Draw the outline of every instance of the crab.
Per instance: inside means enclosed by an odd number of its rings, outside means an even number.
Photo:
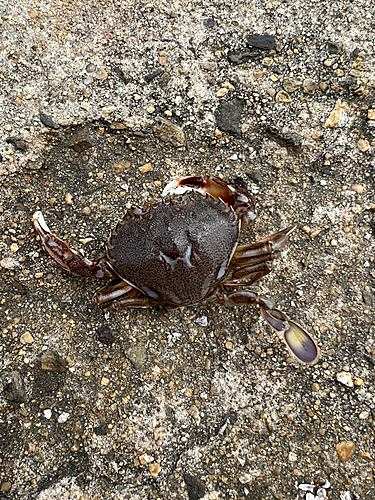
[[[246,190],[217,177],[207,175],[179,178],[171,181],[162,192],[163,200],[152,207],[137,213],[126,212],[124,217],[116,226],[109,237],[106,254],[91,260],[51,233],[40,210],[33,215],[34,225],[45,250],[59,266],[75,275],[113,280],[95,293],[96,303],[104,310],[116,310],[129,307],[142,308],[160,305],[167,309],[213,302],[223,306],[258,305],[262,316],[267,323],[286,344],[291,354],[303,364],[314,364],[319,356],[319,349],[312,335],[276,307],[273,301],[259,294],[253,284],[272,271],[272,262],[285,247],[289,237],[297,226],[290,226],[254,243],[238,246],[239,232],[256,218],[255,201]]]

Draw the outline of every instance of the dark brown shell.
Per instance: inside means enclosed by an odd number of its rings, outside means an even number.
[[[150,299],[171,306],[185,306],[195,304],[208,297],[225,278],[229,262],[237,243],[239,232],[239,222],[233,210],[221,201],[217,201],[209,195],[204,196],[195,192],[179,202],[162,203],[150,209],[147,213],[137,216],[126,215],[111,234],[107,251],[109,263],[120,277],[141,291]]]

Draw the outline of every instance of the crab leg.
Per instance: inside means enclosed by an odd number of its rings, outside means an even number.
[[[285,247],[288,241],[290,234],[295,230],[297,226],[293,225],[277,232],[254,243],[237,247],[231,260],[231,264],[238,267],[239,266],[248,265],[254,262],[265,262],[269,260],[273,260],[276,255]]]
[[[119,310],[128,307],[134,308],[153,307],[158,303],[149,299],[143,294],[139,290],[119,278],[114,280],[104,287],[100,288],[95,295],[95,300],[101,309],[106,309]]]
[[[300,362],[304,364],[312,365],[319,359],[320,351],[313,337],[301,326],[288,318],[285,313],[275,308],[274,304],[271,300],[261,296],[250,290],[245,291],[238,291],[227,294],[216,294],[216,301],[223,305],[235,306],[242,305],[259,304],[262,317],[286,344],[291,354]]]
[[[207,176],[204,178],[201,176],[191,176],[189,177],[179,178],[172,181],[164,188],[162,195],[165,196],[168,194],[182,194],[188,191],[195,190],[204,193],[208,193],[213,197],[221,200],[233,208],[241,222],[242,228],[254,220],[256,215],[255,208],[255,203],[251,195],[244,189],[238,186],[229,184],[229,183],[217,177]]]
[[[113,278],[117,276],[108,264],[103,257],[91,260],[87,258],[81,253],[69,247],[69,245],[51,233],[44,219],[42,212],[38,211],[33,215],[33,222],[36,230],[39,236],[44,249],[54,260],[59,266],[75,275],[86,277],[109,278]]]
[[[289,226],[289,227],[260,240],[254,243],[237,247],[231,260],[232,271],[229,275],[228,280],[234,279],[237,280],[252,276],[251,280],[246,284],[251,284],[267,274],[272,270],[269,263],[272,262],[285,246],[291,233],[295,230],[296,226]]]

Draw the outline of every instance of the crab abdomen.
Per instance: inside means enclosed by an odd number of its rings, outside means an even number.
[[[210,195],[204,196],[196,193],[179,202],[162,203],[150,209],[147,213],[137,216],[127,215],[117,226],[110,238],[108,249],[109,262],[118,275],[141,291],[149,298],[171,306],[185,306],[195,304],[212,294],[215,288],[224,280],[231,257],[237,243],[239,231],[239,223],[233,210],[222,202],[215,200]]]

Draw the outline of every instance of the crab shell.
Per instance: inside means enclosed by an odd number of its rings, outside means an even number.
[[[122,279],[139,290],[150,299],[171,306],[186,306],[196,304],[210,296],[225,279],[230,261],[237,245],[240,227],[240,221],[231,207],[207,194],[203,195],[193,191],[180,200],[160,203],[141,215],[131,215],[127,213],[122,221],[118,223],[110,237],[107,252],[108,263]]]

